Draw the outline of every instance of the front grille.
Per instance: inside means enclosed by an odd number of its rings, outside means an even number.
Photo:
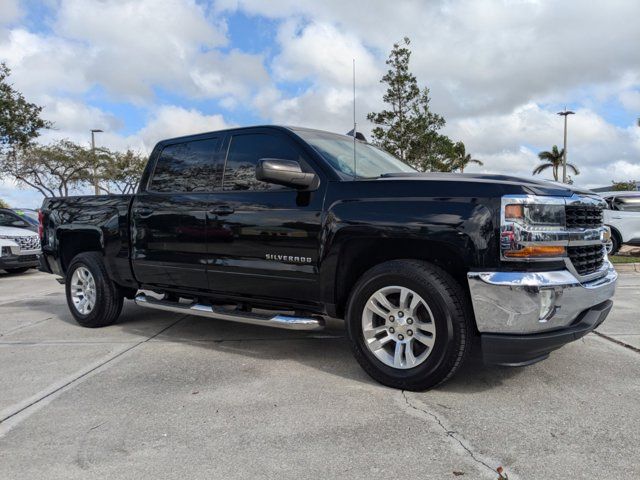
[[[603,210],[601,206],[593,205],[568,205],[565,207],[566,221],[566,228],[597,228],[603,226]]]
[[[40,239],[36,234],[31,236],[22,236],[8,237],[4,237],[16,243],[20,246],[21,250],[35,250],[40,249]]]
[[[568,255],[576,271],[582,276],[588,275],[597,272],[602,266],[604,261],[605,249],[604,245],[590,245],[584,246],[567,247]]]
[[[21,262],[31,262],[39,260],[37,255],[19,255],[17,259]]]

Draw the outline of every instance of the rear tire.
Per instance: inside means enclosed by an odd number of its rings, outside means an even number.
[[[69,309],[76,320],[82,327],[95,328],[111,325],[116,321],[122,310],[124,297],[119,288],[113,283],[109,277],[101,254],[97,252],[86,252],[77,255],[71,262],[67,271],[65,284],[66,288],[66,296]]]
[[[351,348],[356,359],[365,371],[375,380],[389,387],[418,391],[426,390],[447,380],[457,371],[471,350],[472,318],[469,299],[462,288],[449,274],[440,268],[426,262],[413,260],[392,260],[372,268],[361,277],[353,289],[348,303],[346,325]]]

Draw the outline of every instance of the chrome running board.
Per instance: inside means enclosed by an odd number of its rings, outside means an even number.
[[[140,306],[148,308],[193,315],[248,324],[292,330],[307,331],[315,331],[324,329],[324,320],[319,317],[301,317],[279,314],[273,315],[248,312],[237,310],[227,310],[220,307],[204,304],[194,303],[180,303],[176,301],[169,301],[154,298],[143,293],[139,293],[135,298],[135,303]]]

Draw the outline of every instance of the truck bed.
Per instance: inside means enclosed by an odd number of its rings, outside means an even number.
[[[91,250],[104,252],[109,273],[125,285],[136,285],[129,262],[130,240],[129,210],[134,195],[115,195],[57,197],[45,199],[42,207],[43,237],[42,241],[43,251],[47,253],[42,269],[48,272],[63,275],[69,263],[77,252]],[[60,242],[70,231],[74,233],[72,242]],[[59,262],[52,261],[59,257]]]

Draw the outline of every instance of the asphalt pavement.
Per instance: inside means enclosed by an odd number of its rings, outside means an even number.
[[[371,381],[352,358],[340,324],[318,334],[290,332],[143,309],[127,301],[119,324],[101,329],[79,328],[67,311],[63,288],[52,276],[35,272],[19,275],[0,274],[0,479],[108,479],[323,478],[496,479],[495,468],[503,466],[510,479],[609,478],[640,478],[640,273],[622,273],[613,311],[598,331],[553,353],[548,360],[526,368],[487,368],[475,354],[451,381],[432,391],[417,393],[389,389]]]

